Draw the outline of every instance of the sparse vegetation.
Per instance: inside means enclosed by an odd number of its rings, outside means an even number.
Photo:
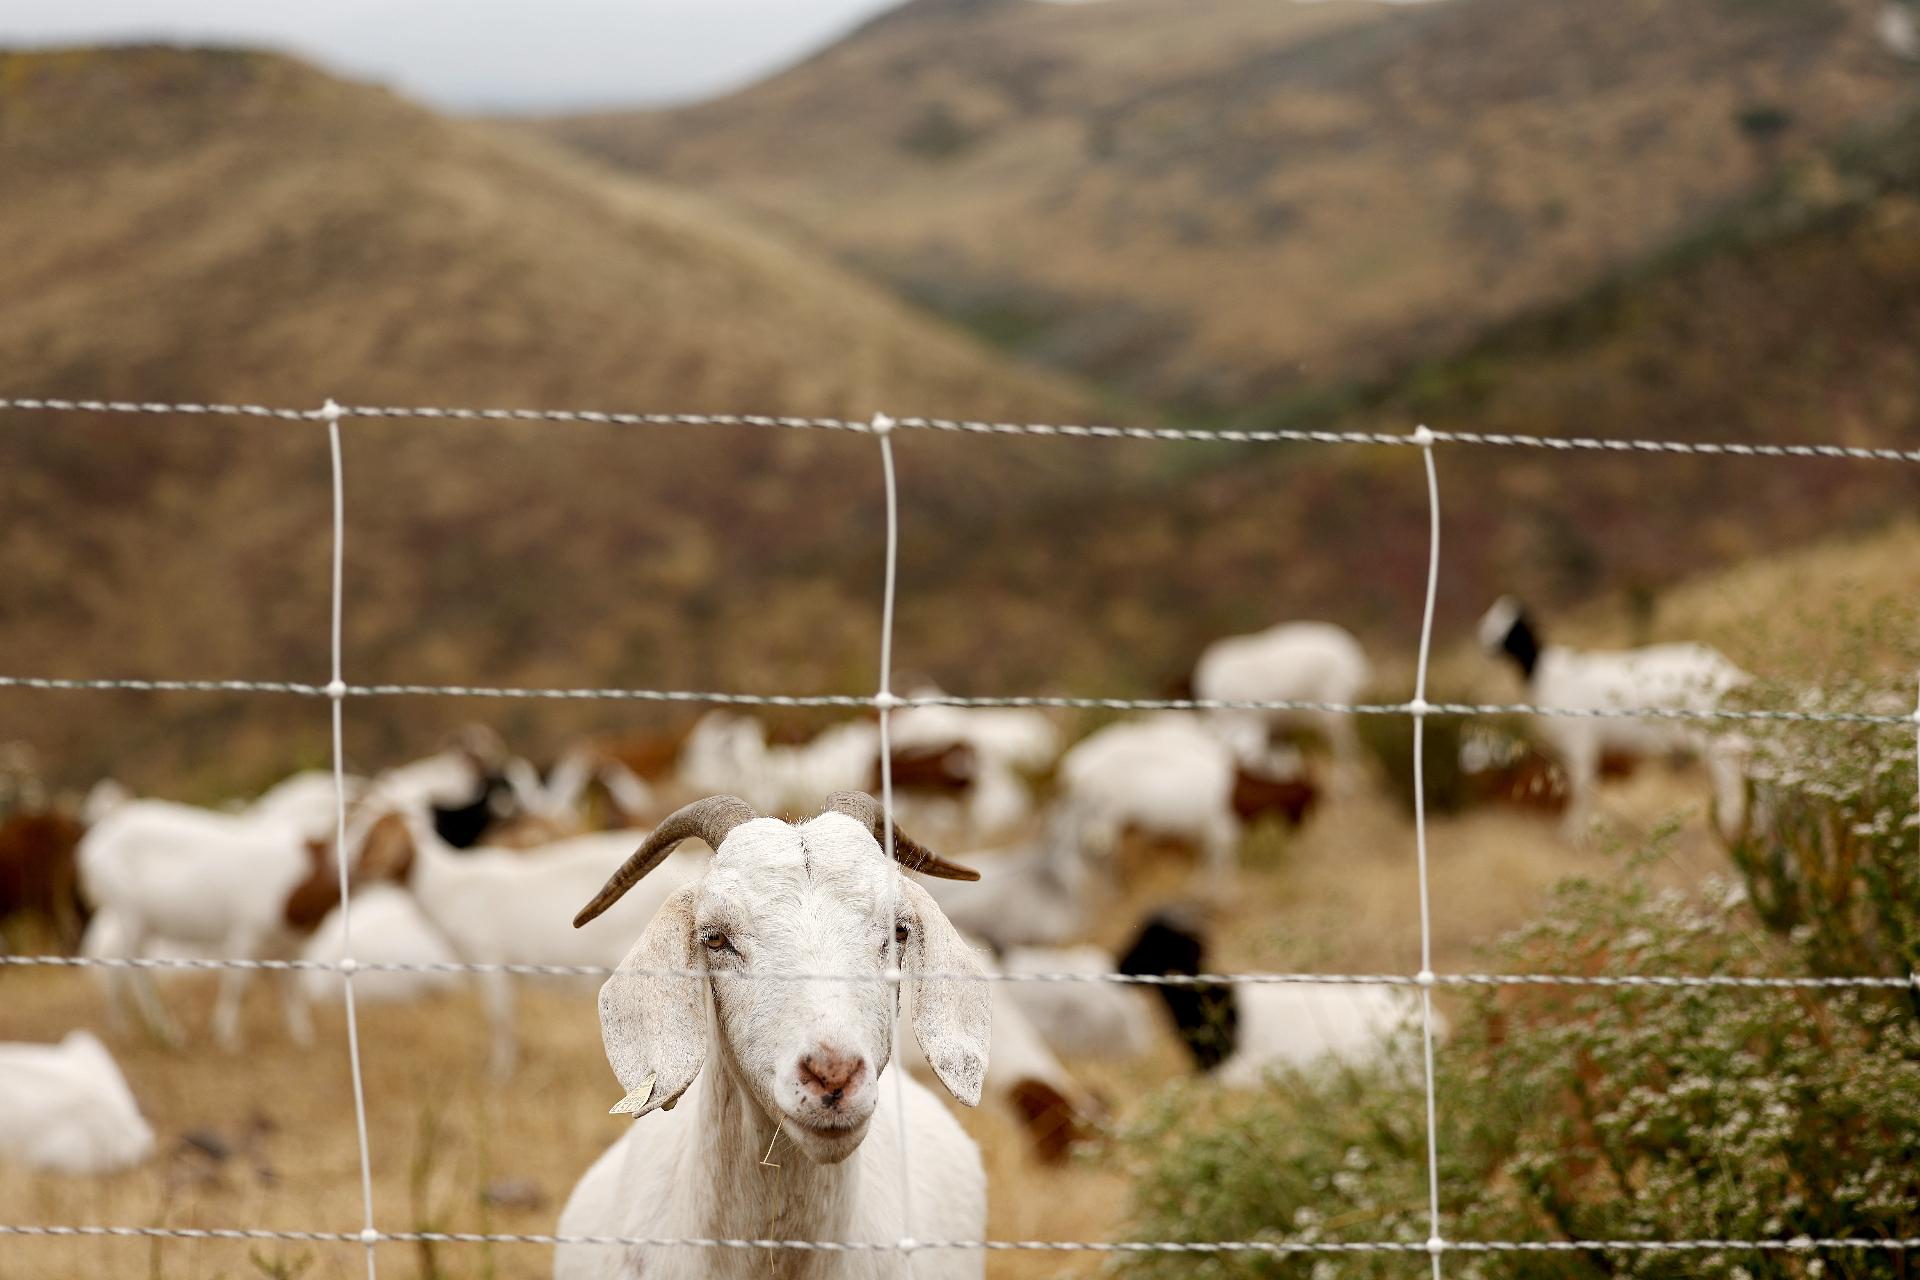
[[[1913,100],[1912,73],[1875,44],[1876,0],[1660,0],[1612,22],[1589,10],[1518,0],[1439,6],[1278,6],[1253,0],[1143,0],[1120,6],[906,4],[813,58],[717,102],[552,121],[546,130],[600,159],[725,196],[797,224],[902,289],[966,318],[968,296],[991,287],[1058,299],[1045,333],[1009,331],[1019,349],[1048,363],[1187,406],[1225,412],[1446,355],[1486,326],[1558,301],[1662,245],[1855,120]]]
[[[1452,1001],[1453,1033],[1437,1057],[1441,1207],[1447,1239],[1496,1240],[1879,1238],[1920,1234],[1920,1006],[1907,988],[1818,989],[1541,986],[1486,989]],[[1482,964],[1496,972],[1581,975],[1868,976],[1903,980],[1920,966],[1920,815],[1913,731],[1909,726],[1832,722],[1742,726],[1755,738],[1748,826],[1732,848],[1733,877],[1707,879],[1694,893],[1655,889],[1649,875],[1671,856],[1672,829],[1657,831],[1605,877],[1574,877],[1559,886],[1540,920],[1509,937]],[[1193,1087],[1165,1091],[1125,1138],[1136,1181],[1134,1239],[1419,1242],[1428,1237],[1425,1123],[1415,1042],[1384,1069],[1285,1075],[1257,1098],[1233,1099]],[[1747,704],[1897,714],[1914,701],[1914,682],[1900,672],[1916,654],[1909,609],[1861,593],[1794,619],[1798,633],[1821,642],[1802,647],[1796,682],[1742,691]],[[1463,1255],[1448,1265],[1466,1276],[1904,1276],[1900,1253],[1864,1250],[1805,1255],[1760,1251]],[[1314,1277],[1400,1274],[1397,1255],[1145,1256],[1129,1266],[1151,1276],[1239,1274]],[[1749,581],[1745,603],[1768,607]]]
[[[1911,1119],[1920,1103],[1920,1031],[1904,998],[1882,993],[1543,986],[1481,992],[1466,1002],[1438,1059],[1442,1217],[1449,1240],[1737,1239],[1910,1236],[1920,1232],[1920,1141]],[[1138,1171],[1132,1239],[1423,1242],[1428,1234],[1425,1128],[1417,1055],[1402,1060],[1380,1071],[1286,1076],[1257,1098],[1229,1099],[1193,1087],[1168,1091],[1126,1137]],[[1652,889],[1646,873],[1662,854],[1659,837],[1610,878],[1563,883],[1544,918],[1498,949],[1501,971],[1595,976],[1800,973],[1814,957],[1805,938],[1764,939],[1742,924],[1745,893],[1726,881],[1697,899]],[[1818,1258],[1752,1251],[1632,1254],[1597,1252],[1541,1255],[1462,1255],[1448,1267],[1465,1276],[1704,1276],[1905,1275],[1899,1253],[1839,1251]],[[1151,1277],[1402,1275],[1406,1260],[1391,1254],[1277,1256],[1244,1254],[1145,1256],[1129,1269]]]

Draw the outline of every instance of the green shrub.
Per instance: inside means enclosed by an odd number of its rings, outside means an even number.
[[[1454,1010],[1454,1036],[1437,1054],[1442,1232],[1453,1240],[1717,1239],[1920,1236],[1920,1027],[1899,993],[1545,985],[1480,990]],[[1136,1171],[1135,1240],[1422,1241],[1428,1235],[1424,1108],[1414,1045],[1405,1043],[1383,1066],[1278,1076],[1266,1091],[1236,1099],[1197,1084],[1170,1092],[1120,1140]],[[1620,882],[1568,881],[1558,888],[1544,919],[1500,947],[1501,971],[1597,976],[1797,973],[1813,956],[1806,928],[1781,938],[1752,929],[1743,886],[1716,883],[1698,900],[1652,888],[1647,875],[1670,832],[1626,862]],[[1818,1255],[1773,1252],[1448,1255],[1448,1276],[1896,1276],[1909,1272],[1901,1253],[1847,1250]],[[1400,1254],[1264,1256],[1260,1254],[1141,1255],[1121,1265],[1149,1276],[1408,1276],[1425,1263]]]
[[[1915,813],[1916,757],[1913,732],[1872,724],[1828,723],[1783,727],[1758,736],[1749,770],[1747,823],[1729,850],[1750,890],[1756,915],[1769,929],[1792,938],[1810,971],[1825,975],[1907,976],[1920,969],[1920,814]],[[1899,713],[1912,703],[1910,692],[1844,684],[1819,696],[1801,695],[1803,709]]]

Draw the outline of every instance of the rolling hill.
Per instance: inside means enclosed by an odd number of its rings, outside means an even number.
[[[942,410],[1031,420],[1089,411],[1086,393],[1019,367],[708,199],[605,176],[510,131],[449,121],[280,59],[234,53],[122,50],[0,59],[0,167],[0,231],[14,252],[0,263],[0,394],[380,402],[803,413]],[[878,451],[866,436],[759,428],[352,419],[348,423],[346,674],[350,680],[857,693],[874,681],[882,531]],[[1414,450],[958,436],[896,432],[903,504],[897,666],[966,693],[1152,694],[1170,687],[1209,639],[1289,617],[1328,617],[1356,629],[1389,669],[1415,638],[1427,556],[1425,487]],[[1479,335],[1456,354],[1242,415],[1243,424],[1717,439],[1920,445],[1920,119],[1905,117],[1795,156],[1760,193],[1580,295]],[[324,680],[328,523],[325,433],[305,423],[0,412],[0,674]],[[1460,636],[1497,590],[1519,590],[1546,612],[1611,598],[1627,611],[1679,578],[1818,537],[1873,529],[1920,497],[1910,466],[1446,448],[1439,453],[1444,532],[1440,637]],[[217,798],[326,757],[325,707],[295,698],[11,691],[0,696],[0,737],[33,740],[64,786],[114,772],[145,788]],[[682,707],[389,698],[349,706],[348,753],[367,767],[428,747],[450,725],[482,717],[537,755],[579,731],[637,731],[691,714]]]
[[[1084,392],[1008,360],[817,255],[689,194],[606,175],[524,134],[444,119],[388,95],[264,53],[148,47],[0,55],[0,396],[130,397],[147,400],[376,403],[866,415],[879,410],[1056,419],[1086,411]],[[877,589],[877,460],[871,441],[765,431],[358,421],[347,427],[351,671],[432,679],[714,684],[749,678],[726,664],[754,645],[642,675],[657,646],[696,656],[759,604],[724,592],[734,534],[748,538],[756,573],[861,550],[862,586]],[[0,423],[0,482],[9,515],[0,538],[0,668],[10,673],[321,678],[325,669],[327,497],[324,433],[298,425],[227,419],[139,419],[8,412]],[[284,750],[293,723],[311,752],[325,730],[314,706],[216,700],[16,696],[0,734],[28,737],[81,774],[124,767],[133,781]],[[366,755],[433,739],[443,704],[366,708]],[[767,637],[753,662],[779,662],[788,684],[838,675],[844,627],[825,643]],[[834,592],[807,580],[792,607],[838,616]],[[818,504],[794,536],[797,494]],[[986,484],[999,464],[986,457],[968,474]],[[859,599],[862,639],[874,607]]]
[[[1881,0],[1642,0],[1604,7],[1545,0],[1452,0],[1424,5],[1256,0],[1110,0],[1094,5],[1021,0],[912,0],[804,63],[726,98],[675,110],[599,114],[545,123],[546,132],[613,164],[713,192],[786,222],[910,295],[1023,353],[1169,403],[1238,407],[1332,381],[1383,376],[1408,359],[1445,354],[1493,323],[1560,301],[1720,210],[1838,127],[1912,99],[1920,76],[1875,35]]]

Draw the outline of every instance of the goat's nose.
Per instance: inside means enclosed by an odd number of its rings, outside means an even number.
[[[847,1091],[857,1083],[866,1065],[862,1057],[822,1045],[801,1058],[799,1065],[800,1078],[807,1091],[828,1107],[837,1105]]]

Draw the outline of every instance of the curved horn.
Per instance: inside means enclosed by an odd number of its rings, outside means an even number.
[[[699,838],[716,850],[735,826],[759,817],[757,813],[743,801],[729,794],[705,798],[684,806],[663,820],[646,839],[642,846],[613,874],[599,893],[575,917],[574,928],[582,927],[613,905],[630,888],[659,864],[685,839]]]
[[[947,861],[910,838],[893,825],[893,857],[905,868],[938,878],[963,881],[976,881],[981,877],[977,871]],[[851,816],[870,830],[884,851],[887,841],[887,820],[878,801],[864,792],[840,792],[829,796],[825,810]]]

